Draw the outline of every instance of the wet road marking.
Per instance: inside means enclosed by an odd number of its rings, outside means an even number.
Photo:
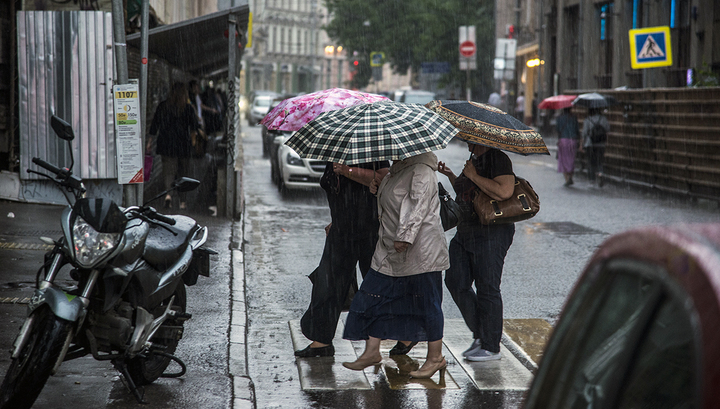
[[[25,243],[4,242],[0,242],[0,249],[9,250],[36,250],[47,251],[52,250],[54,246],[45,244]]]
[[[3,297],[5,298],[0,298],[0,304],[28,304],[30,300],[30,297]]]

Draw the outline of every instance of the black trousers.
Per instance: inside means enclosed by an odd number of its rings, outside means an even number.
[[[323,253],[319,266],[310,276],[313,286],[310,304],[307,310],[301,319],[301,328],[303,333],[308,339],[325,344],[330,344],[334,337],[338,320],[349,291],[350,287],[356,278],[356,265],[359,264],[361,275],[365,276],[370,267],[377,240],[377,234],[370,234],[366,237],[357,239],[348,239],[345,234],[331,230],[326,239]]]

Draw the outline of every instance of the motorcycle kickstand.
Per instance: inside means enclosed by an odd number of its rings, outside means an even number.
[[[123,359],[115,359],[111,361],[116,370],[117,370],[122,374],[126,381],[128,387],[135,397],[139,404],[145,404],[149,403],[144,400],[144,389],[142,393],[141,393],[140,389],[136,386],[129,373],[127,369],[127,366]]]

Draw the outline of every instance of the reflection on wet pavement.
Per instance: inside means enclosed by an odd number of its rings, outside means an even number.
[[[393,390],[461,389],[455,377],[465,378],[462,384],[475,386],[480,390],[493,391],[526,390],[532,378],[531,372],[505,347],[501,346],[502,359],[498,361],[484,362],[470,362],[459,359],[461,353],[472,341],[472,336],[461,319],[447,319],[445,325],[444,354],[448,364],[448,369],[443,378],[438,371],[431,379],[418,379],[409,377],[409,372],[420,367],[427,353],[427,342],[422,342],[414,347],[408,355],[389,356],[388,352],[396,344],[394,340],[382,341],[380,350],[383,358],[379,373],[372,365],[363,371],[351,371],[342,366],[342,361],[354,361],[364,350],[364,341],[349,341],[342,339],[343,324],[342,318],[338,326],[334,343],[336,352],[334,357],[306,358],[296,358],[301,386],[304,391],[337,390],[365,390],[377,388],[378,383],[385,383]],[[299,320],[293,320],[289,323],[294,349],[304,349],[308,342],[301,333]]]

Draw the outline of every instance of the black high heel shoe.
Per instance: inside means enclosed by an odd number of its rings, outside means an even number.
[[[410,352],[410,350],[419,342],[411,342],[410,344],[406,345],[404,344],[400,341],[398,341],[394,347],[389,351],[389,355],[405,355]]]

